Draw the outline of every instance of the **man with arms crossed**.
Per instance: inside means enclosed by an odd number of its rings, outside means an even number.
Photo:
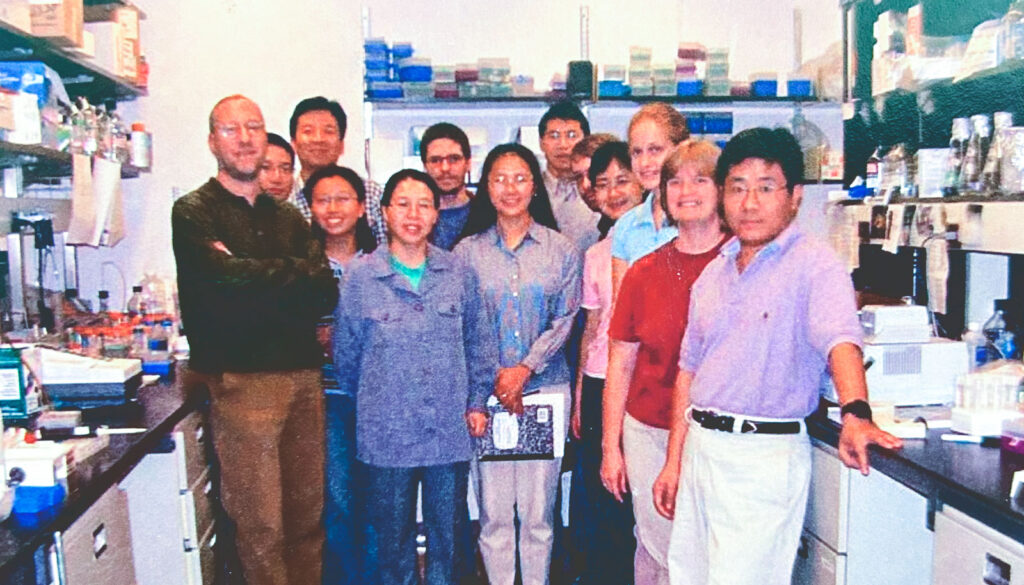
[[[172,210],[173,247],[176,259],[181,310],[191,348],[189,368],[204,375],[211,394],[211,425],[221,473],[221,491],[224,508],[237,525],[237,545],[248,585],[307,585],[320,583],[323,534],[320,523],[324,494],[324,407],[321,377],[322,350],[314,334],[318,319],[336,305],[338,290],[321,246],[311,238],[308,226],[296,208],[261,192],[257,176],[268,145],[261,109],[245,96],[235,95],[220,100],[210,113],[208,145],[218,164],[217,176],[176,202]]]
[[[850,276],[829,248],[806,235],[794,222],[802,195],[803,155],[794,137],[787,130],[756,128],[738,133],[724,149],[715,169],[726,221],[736,237],[724,246],[720,256],[708,265],[692,289],[689,323],[680,349],[680,371],[675,386],[671,430],[665,466],[653,488],[656,508],[674,521],[668,559],[672,585],[788,585],[802,527],[811,471],[811,448],[803,420],[818,407],[820,377],[827,367],[831,371],[843,412],[838,455],[847,466],[868,472],[868,445],[897,449],[902,441],[880,430],[871,420],[862,362],[861,335]]]

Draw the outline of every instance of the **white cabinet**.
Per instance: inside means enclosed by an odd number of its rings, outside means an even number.
[[[58,575],[55,582],[64,585],[137,585],[133,562],[133,536],[129,524],[129,515],[125,493],[113,485],[103,495],[63,532],[55,535],[57,546],[51,549],[51,567]]]
[[[816,442],[812,452],[813,472],[803,536],[794,569],[793,585],[930,585],[933,536],[927,526],[928,510],[927,499],[875,469],[866,477],[845,467],[832,447]]]
[[[205,435],[201,416],[194,412],[176,426],[169,439],[167,452],[149,453],[121,483],[128,495],[136,576],[139,585],[196,585],[212,583],[212,548],[216,538],[214,521],[215,491],[205,451]]]
[[[935,517],[934,585],[1024,585],[1024,545],[1006,536],[953,508],[946,506]]]

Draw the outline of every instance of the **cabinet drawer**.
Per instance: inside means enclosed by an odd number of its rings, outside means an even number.
[[[806,531],[801,536],[801,541],[794,567],[792,583],[796,585],[846,585],[845,573],[846,556],[836,552]]]
[[[127,495],[115,485],[108,490],[70,526],[62,536],[62,545],[66,585],[134,585],[136,581],[132,553]]]
[[[934,585],[1024,585],[1024,545],[1006,536],[953,508],[945,506],[935,517]]]
[[[804,528],[833,550],[842,553],[847,553],[847,535],[849,496],[849,469],[845,467],[831,447],[815,442],[812,452],[812,463],[813,469]]]
[[[202,476],[208,466],[207,449],[208,443],[206,431],[202,414],[198,412],[192,412],[176,425],[173,435],[180,453],[179,462],[180,490],[188,490]]]

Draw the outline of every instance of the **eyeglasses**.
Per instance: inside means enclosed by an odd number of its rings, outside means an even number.
[[[442,165],[445,161],[451,166],[455,166],[466,160],[466,157],[460,154],[452,154],[445,156],[430,156],[426,158],[427,165],[436,167]]]
[[[241,129],[244,128],[250,133],[257,133],[262,131],[266,128],[264,122],[260,121],[250,121],[243,124],[233,124],[215,125],[216,132],[225,138],[235,138],[241,133]]]
[[[333,205],[344,206],[359,201],[355,195],[341,195],[339,196],[314,196],[313,201],[313,205],[329,206]]]
[[[581,133],[574,130],[570,130],[563,132],[565,133],[555,130],[544,133],[544,138],[554,141],[558,141],[563,136],[570,140],[575,140],[581,137]]]
[[[738,197],[745,196],[752,192],[761,197],[771,195],[780,190],[787,188],[787,185],[777,185],[773,182],[769,181],[751,187],[741,182],[730,183],[725,189],[725,195],[731,197]]]
[[[530,175],[522,174],[516,174],[514,175],[497,175],[489,178],[489,183],[493,185],[510,185],[521,186],[532,182],[532,178]]]
[[[624,174],[618,176],[613,179],[601,178],[594,184],[594,190],[602,192],[614,189],[624,188],[632,185],[635,183],[633,176]]]

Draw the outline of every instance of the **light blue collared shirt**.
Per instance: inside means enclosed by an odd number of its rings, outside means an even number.
[[[581,257],[574,244],[561,234],[533,222],[521,243],[512,251],[506,248],[496,227],[462,240],[453,251],[476,270],[480,280],[481,294],[499,343],[500,367],[511,367],[521,363],[534,371],[525,390],[530,391],[545,386],[567,383],[571,380],[564,347],[580,304],[582,289],[582,266]]]
[[[657,194],[652,192],[644,202],[624,214],[615,224],[615,231],[612,237],[612,256],[625,261],[631,266],[634,262],[674,239],[678,234],[678,230],[667,217],[659,229],[655,229],[653,210],[658,198]]]

